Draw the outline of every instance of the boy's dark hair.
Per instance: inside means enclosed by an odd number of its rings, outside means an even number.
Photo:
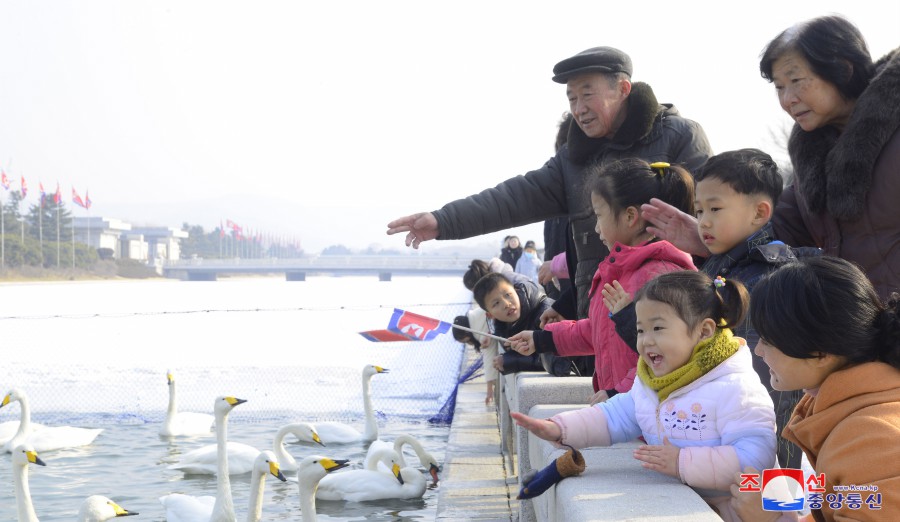
[[[837,257],[822,256],[801,259],[783,266],[770,274],[755,285],[752,295],[750,315],[760,338],[789,357],[801,359],[816,358],[821,352],[845,357],[850,364],[881,360],[900,369],[900,299],[895,292],[885,307],[864,271],[850,262]]]
[[[684,270],[660,274],[646,283],[635,295],[635,303],[643,299],[647,299],[664,303],[672,307],[681,320],[685,322],[691,332],[706,318],[714,319],[716,325],[733,329],[742,322],[748,310],[750,297],[744,285],[734,279],[726,279],[723,287],[717,287],[709,276],[704,273],[691,270]]]
[[[457,328],[451,328],[453,336],[455,340],[464,344],[473,344],[475,351],[480,353],[480,343],[471,332]],[[465,315],[455,316],[453,323],[455,325],[462,326],[466,328],[471,328],[469,318]]]
[[[468,290],[472,291],[476,283],[484,276],[490,273],[490,268],[488,263],[479,259],[473,259],[463,277],[463,284]]]
[[[725,152],[711,157],[694,173],[695,182],[699,183],[705,179],[716,179],[729,186],[737,193],[750,196],[760,194],[768,196],[773,204],[777,203],[783,189],[783,179],[775,162],[770,155],[753,147]]]
[[[488,294],[504,283],[512,287],[514,286],[503,274],[492,272],[479,279],[473,288],[473,296],[475,300],[481,308],[487,311],[485,300]]]
[[[857,99],[866,88],[876,72],[872,59],[863,36],[857,27],[847,20],[839,16],[824,16],[797,24],[785,30],[769,43],[762,53],[760,64],[760,72],[763,78],[772,83],[773,63],[789,51],[796,51],[808,62],[813,72],[827,82],[833,84],[845,99]]]
[[[615,217],[628,207],[636,207],[639,211],[642,204],[649,203],[650,199],[657,198],[676,207],[683,212],[694,215],[694,181],[690,173],[681,166],[674,165],[652,169],[650,164],[643,160],[635,158],[627,158],[604,165],[591,167],[588,171],[589,179],[586,185],[588,196],[594,192],[606,201]]]

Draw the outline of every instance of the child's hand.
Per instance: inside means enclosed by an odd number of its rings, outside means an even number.
[[[599,403],[605,402],[610,398],[605,390],[600,390],[590,397],[589,401],[589,405],[592,406]]]
[[[503,366],[503,359],[502,355],[498,355],[493,359],[492,364],[493,368],[502,373],[504,369]]]
[[[612,284],[606,283],[601,291],[604,304],[612,314],[616,314],[632,302],[632,296],[628,294],[616,279]]]
[[[526,356],[534,354],[536,350],[533,337],[533,331],[524,331],[512,336],[508,339],[510,348],[522,355]]]
[[[540,317],[540,328],[543,329],[546,325],[564,320],[562,316],[552,308],[549,308],[545,311],[544,311]]]
[[[561,435],[561,431],[560,427],[550,420],[533,418],[521,413],[515,412],[510,412],[510,415],[517,425],[521,426],[540,438],[546,440],[554,442],[559,442]]]
[[[664,445],[642,445],[634,451],[634,458],[643,462],[642,467],[649,469],[668,475],[679,478],[678,467],[678,460],[680,448],[671,444],[668,439],[664,437]]]

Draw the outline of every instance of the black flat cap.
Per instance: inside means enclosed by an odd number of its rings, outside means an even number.
[[[586,73],[610,73],[623,72],[631,76],[633,71],[631,58],[625,53],[612,47],[595,47],[581,52],[556,64],[553,69],[553,81],[559,83],[565,83],[574,76]]]

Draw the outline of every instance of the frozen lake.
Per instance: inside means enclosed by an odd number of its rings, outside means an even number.
[[[164,467],[166,458],[215,439],[164,441],[156,435],[167,404],[166,370],[172,370],[178,384],[180,410],[208,412],[217,395],[230,395],[249,400],[230,415],[230,439],[266,448],[279,425],[296,420],[342,420],[362,427],[361,368],[368,363],[388,368],[389,373],[372,378],[372,399],[386,437],[406,432],[416,435],[441,462],[448,429],[426,423],[453,391],[464,350],[448,333],[429,343],[370,343],[356,332],[385,328],[395,307],[448,321],[467,309],[470,296],[458,278],[399,278],[383,283],[372,277],[313,277],[302,283],[273,278],[222,279],[216,282],[118,281],[0,284],[0,328],[3,334],[0,394],[15,386],[28,393],[35,422],[105,428],[92,446],[41,454],[48,467],[31,470],[31,487],[37,514],[42,521],[72,520],[82,498],[92,494],[106,494],[131,510],[141,512],[140,520],[164,520],[156,497],[173,492],[210,495],[215,482],[182,475]],[[433,518],[437,492],[429,490],[422,501],[397,503],[321,503],[319,511],[335,520],[408,520]],[[299,518],[296,484],[274,484],[268,481],[264,519],[287,520]],[[9,455],[0,455],[0,520],[15,519]],[[335,458],[359,459],[365,448],[332,446],[314,451]],[[240,519],[245,508],[247,481],[234,480],[235,502]],[[18,404],[0,408],[0,422],[19,419]],[[311,453],[312,448],[290,444],[289,451],[298,457]]]

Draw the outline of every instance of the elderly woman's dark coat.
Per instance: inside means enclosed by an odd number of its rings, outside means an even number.
[[[877,74],[859,98],[848,122],[842,132],[830,125],[807,133],[795,125],[789,143],[789,150],[795,172],[793,182],[784,192],[777,206],[773,221],[776,237],[792,246],[815,246],[823,249],[826,255],[837,256],[856,263],[864,270],[883,299],[893,292],[900,292],[900,48],[883,58],[876,64]]]

